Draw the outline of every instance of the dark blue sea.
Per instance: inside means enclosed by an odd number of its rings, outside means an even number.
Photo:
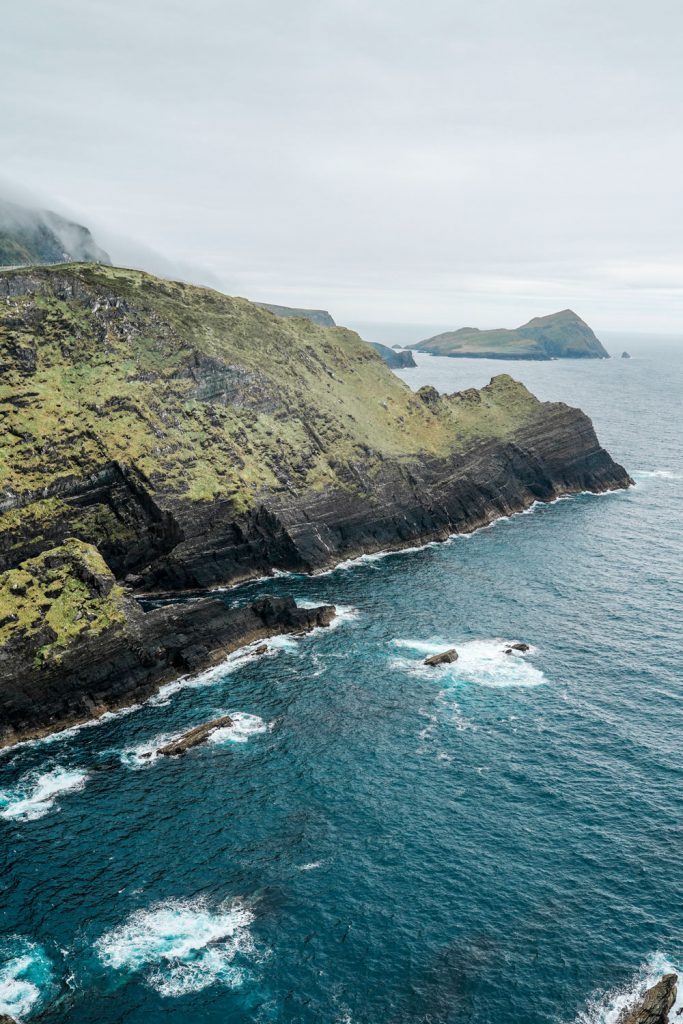
[[[338,625],[303,639],[280,638],[260,660],[239,655],[196,680],[168,688],[147,705],[85,728],[0,755],[1,913],[0,1011],[50,1024],[195,1024],[455,1024],[552,1024],[614,1021],[626,1000],[662,971],[683,966],[683,557],[682,363],[680,349],[624,338],[635,358],[602,362],[507,363],[419,357],[419,368],[401,373],[412,387],[428,382],[448,391],[486,383],[493,373],[510,372],[543,398],[578,404],[592,416],[601,440],[638,482],[626,493],[561,500],[464,538],[388,557],[366,558],[316,578],[285,577],[231,591],[224,598],[238,604],[268,591],[340,606]],[[164,738],[226,712],[236,723],[181,759],[142,758]],[[423,657],[452,644],[461,654],[454,665],[428,670]],[[503,653],[509,641],[529,642],[529,655]]]

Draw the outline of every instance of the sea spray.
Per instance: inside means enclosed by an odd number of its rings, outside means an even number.
[[[589,1000],[587,1009],[579,1013],[575,1024],[618,1024],[624,1012],[641,999],[646,991],[658,983],[664,975],[674,973],[679,975],[679,981],[676,1000],[670,1011],[668,1021],[672,1024],[679,1024],[683,1011],[683,979],[681,979],[681,968],[673,964],[665,954],[658,952],[651,955],[635,974],[624,986],[597,994]]]
[[[207,743],[218,745],[233,743],[245,744],[251,737],[267,732],[270,727],[259,716],[242,712],[220,712],[213,717],[222,717],[227,714],[232,720],[232,725],[214,729],[207,738]],[[121,763],[127,767],[137,770],[150,767],[160,759],[159,749],[179,739],[193,726],[189,724],[187,728],[173,733],[163,732],[134,746],[118,752]]]
[[[407,639],[393,639],[392,646],[414,652],[420,657],[414,658],[394,658],[391,663],[392,667],[418,676],[437,680],[441,685],[467,683],[496,688],[537,686],[546,681],[544,673],[529,661],[528,657],[538,652],[532,645],[525,654],[512,650],[511,654],[506,653],[514,642],[501,639],[479,639],[460,643],[456,640],[430,641]],[[454,646],[458,652],[458,661],[435,667],[424,665],[424,658]]]
[[[140,974],[148,984],[162,995],[173,997],[199,991],[211,985],[238,987],[245,981],[249,964],[256,952],[249,928],[254,916],[247,908],[237,903],[211,908],[205,900],[170,900],[148,909],[135,912],[120,926],[102,936],[95,945],[98,957],[105,968],[131,975]]]
[[[0,1016],[5,1015],[16,1020],[21,1020],[43,1007],[48,999],[53,985],[53,971],[51,962],[43,947],[20,936],[13,936],[0,942]]]
[[[0,817],[7,820],[22,821],[35,820],[59,808],[58,798],[67,793],[81,790],[86,783],[87,773],[81,770],[56,767],[46,772],[32,772],[22,778],[15,786],[0,792]]]

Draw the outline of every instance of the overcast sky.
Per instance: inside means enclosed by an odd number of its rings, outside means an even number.
[[[0,175],[94,227],[121,262],[135,250],[110,238],[113,231],[161,252],[177,266],[198,264],[229,292],[281,303],[327,307],[340,323],[509,326],[570,305],[599,330],[683,331],[683,6],[679,0],[186,0],[23,0],[3,5],[0,34],[3,101],[0,111]]]

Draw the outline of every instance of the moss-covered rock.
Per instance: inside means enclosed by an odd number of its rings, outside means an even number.
[[[105,630],[121,628],[125,621],[123,590],[96,549],[80,540],[69,538],[59,547],[48,550],[0,575],[0,646],[5,656],[14,651],[31,649],[36,663],[54,660],[78,637],[88,633],[94,637]]]

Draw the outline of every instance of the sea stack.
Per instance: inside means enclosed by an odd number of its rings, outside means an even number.
[[[631,357],[629,352],[625,350],[624,350],[621,355],[622,360],[623,359],[630,359]]]

